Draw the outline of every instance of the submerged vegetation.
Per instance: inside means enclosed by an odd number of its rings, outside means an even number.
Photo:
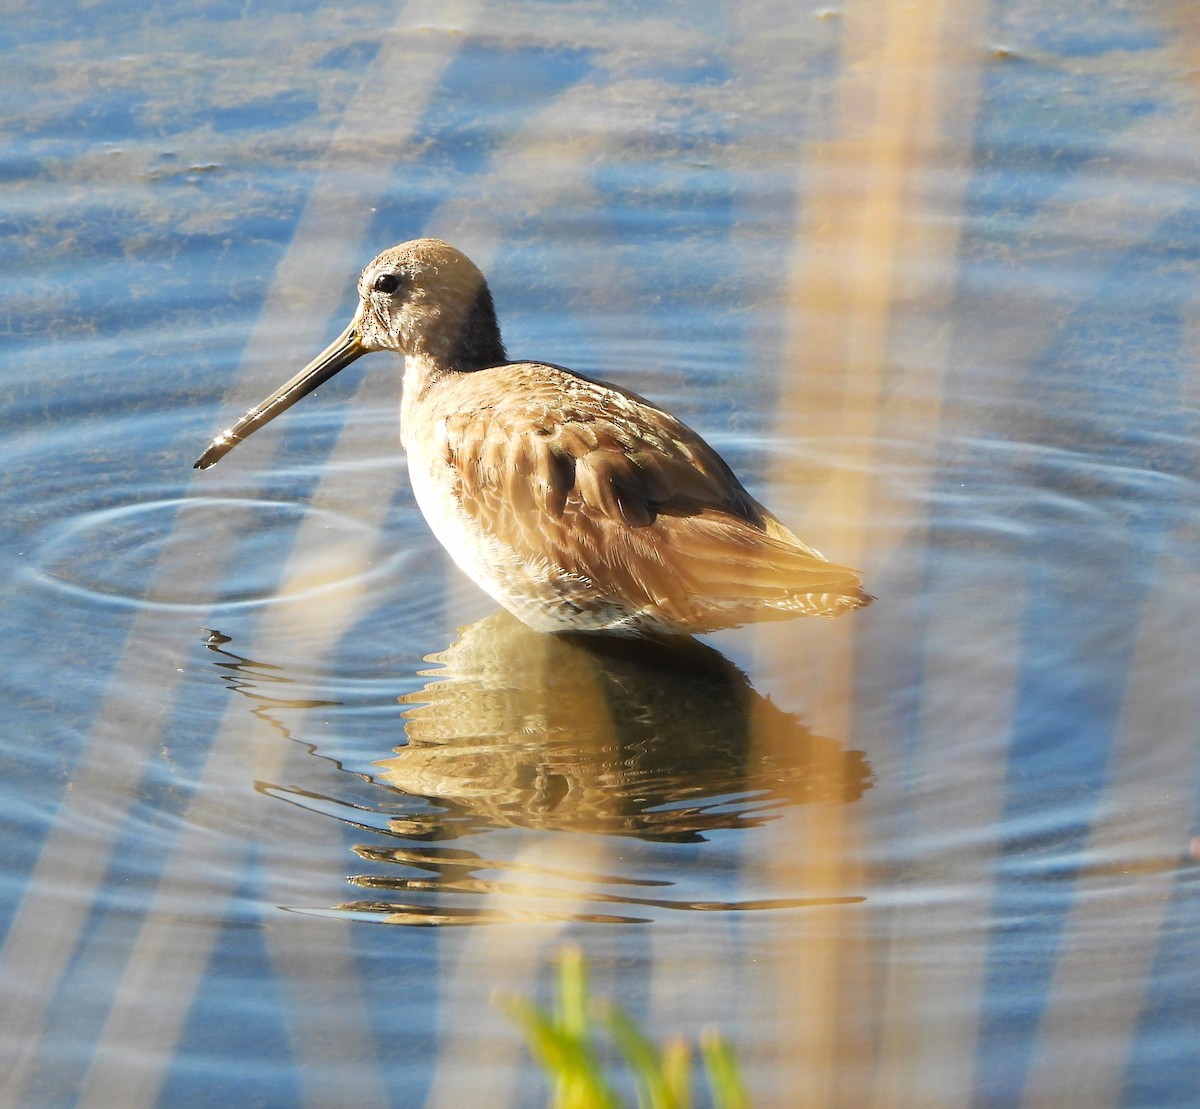
[[[623,1103],[605,1072],[600,1033],[607,1033],[628,1066],[636,1087],[638,1109],[692,1109],[692,1052],[683,1037],[674,1038],[661,1047],[652,1042],[626,1014],[606,999],[589,998],[585,964],[579,948],[567,947],[558,955],[558,995],[554,1013],[547,1013],[524,998],[502,995],[496,1003],[523,1028],[530,1048],[552,1083],[552,1109],[622,1109]],[[735,1055],[715,1029],[706,1029],[700,1039],[700,1051],[714,1109],[750,1109]]]

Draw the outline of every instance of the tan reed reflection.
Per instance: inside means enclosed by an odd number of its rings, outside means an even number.
[[[786,442],[825,444],[816,492],[800,525],[815,541],[863,570],[880,602],[858,622],[791,634],[771,628],[756,632],[766,671],[786,689],[790,674],[806,675],[791,691],[819,730],[849,738],[856,736],[856,686],[867,630],[905,599],[887,596],[882,570],[901,551],[911,559],[924,542],[921,484],[931,479],[929,447],[936,439],[941,413],[947,311],[953,296],[958,224],[952,217],[965,186],[969,147],[954,144],[968,136],[976,100],[978,58],[964,44],[976,42],[981,7],[972,0],[924,5],[853,3],[841,10],[843,35],[833,111],[824,137],[802,151],[799,208],[789,302],[791,318],[781,391],[779,435]],[[922,984],[879,975],[878,928],[869,935],[852,909],[834,909],[822,928],[775,952],[766,990],[780,1035],[774,1066],[794,1077],[793,1103],[813,1106],[916,1104],[904,1085],[923,1053],[902,1034]],[[785,840],[769,833],[757,844],[774,882],[785,888],[862,889],[862,830],[852,809],[818,806],[798,813]],[[889,447],[898,442],[914,488],[902,489],[879,480],[889,469]],[[792,472],[790,462],[775,478],[782,486],[811,487],[814,475]],[[761,751],[773,751],[776,738],[766,733],[759,740]],[[860,1018],[867,1011],[881,1014],[876,1022]],[[970,1062],[970,1029],[963,1055]]]

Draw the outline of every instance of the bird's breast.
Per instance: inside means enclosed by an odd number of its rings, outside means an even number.
[[[460,568],[486,591],[495,595],[497,576],[511,555],[463,500],[463,483],[457,469],[457,459],[449,444],[446,418],[433,415],[406,430],[406,447],[411,488],[415,499],[432,532]]]

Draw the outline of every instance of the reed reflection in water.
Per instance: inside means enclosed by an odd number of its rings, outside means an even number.
[[[610,891],[615,886],[670,886],[671,881],[599,873],[498,858],[433,845],[498,829],[631,836],[650,842],[700,843],[717,831],[759,826],[786,807],[809,802],[844,804],[857,801],[872,782],[865,756],[818,735],[755,691],[744,674],[718,652],[694,640],[665,643],[544,635],[530,630],[503,611],[463,629],[454,645],[428,658],[439,668],[421,673],[433,679],[421,690],[401,697],[407,739],[371,778],[383,791],[374,810],[307,791],[260,783],[262,792],[390,837],[388,843],[355,846],[360,858],[403,871],[351,877],[360,888],[419,897],[415,903],[379,899],[343,904],[336,911],[396,923],[478,923],[536,918],[632,921],[655,909],[745,910],[861,901],[860,897],[813,888],[798,897],[750,899],[651,898]],[[269,707],[313,707],[314,701],[263,699],[258,686],[287,680],[280,672],[232,654],[220,636],[210,646],[221,654],[232,687]],[[553,906],[564,899],[643,910],[635,917],[595,911],[563,912]],[[525,875],[519,882],[482,878],[480,872]],[[760,753],[750,736],[774,738]],[[481,894],[490,898],[486,909],[473,904]],[[466,904],[446,899],[467,894]]]

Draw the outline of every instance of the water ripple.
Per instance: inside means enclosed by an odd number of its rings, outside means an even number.
[[[163,609],[207,611],[211,605],[239,608],[264,604],[274,598],[279,570],[286,562],[300,521],[315,518],[345,542],[359,536],[364,544],[372,540],[371,531],[353,518],[295,503],[235,498],[175,498],[120,505],[77,514],[46,529],[22,573],[40,586],[106,604]],[[156,575],[155,571],[168,545],[201,549],[212,545],[212,536],[226,531],[235,512],[255,525],[237,537],[237,554],[230,572],[224,575],[215,598],[205,585],[197,585],[185,575]],[[302,600],[345,582],[321,580],[302,590],[289,593],[289,600]],[[373,567],[365,576],[387,572],[386,563]]]

